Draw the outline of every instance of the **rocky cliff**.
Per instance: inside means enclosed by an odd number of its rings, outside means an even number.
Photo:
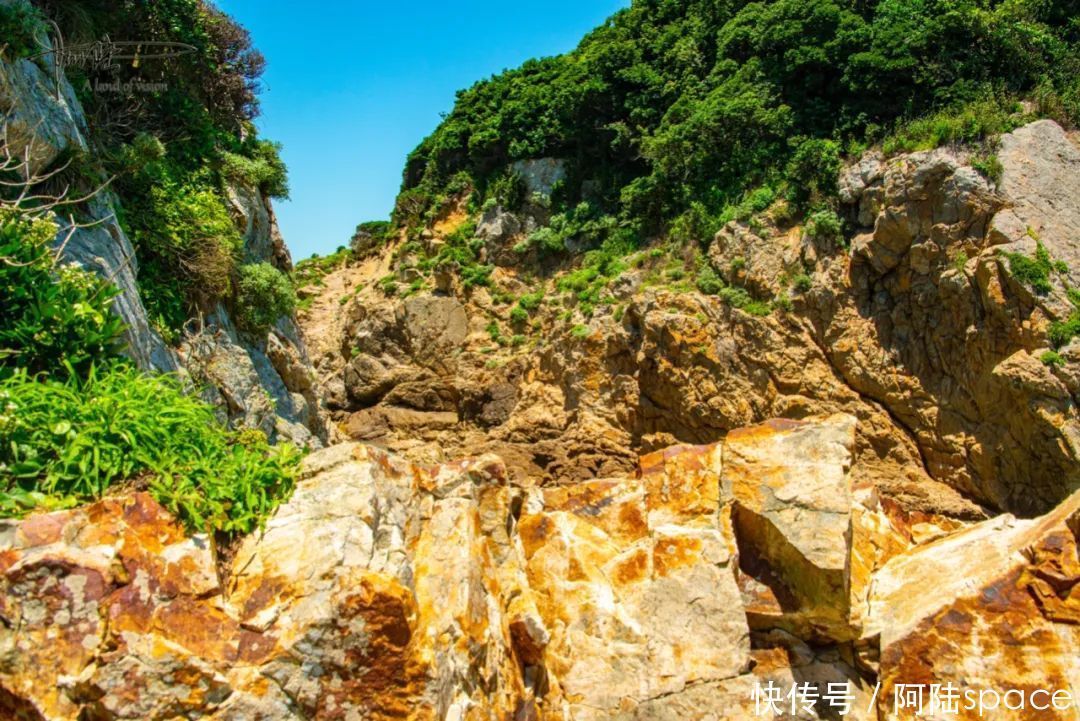
[[[855,231],[848,238],[816,236],[804,226],[764,215],[749,222],[731,221],[706,248],[708,263],[726,283],[763,297],[790,297],[790,308],[763,316],[668,281],[646,262],[623,273],[610,287],[611,301],[586,317],[565,285],[566,271],[535,279],[522,265],[496,267],[491,288],[465,288],[452,268],[435,270],[433,291],[389,299],[374,281],[390,269],[405,283],[420,277],[399,246],[328,277],[328,291],[306,320],[328,403],[345,432],[358,440],[377,441],[420,461],[435,462],[488,451],[501,454],[516,472],[562,482],[629,471],[639,455],[677,443],[713,443],[735,428],[775,418],[844,412],[857,418],[855,474],[907,507],[973,518],[1003,510],[1030,515],[1050,510],[1078,487],[1074,354],[1071,338],[1050,354],[1054,326],[1066,323],[1076,310],[1070,295],[1076,250],[1080,153],[1074,140],[1052,121],[1040,121],[1003,136],[999,156],[1004,169],[998,185],[972,168],[966,151],[945,148],[887,158],[871,153],[842,172],[841,197]],[[476,227],[489,259],[518,242],[528,222],[496,208]],[[524,324],[504,297],[550,299]],[[461,212],[436,224],[424,242],[436,247],[466,219]],[[1045,255],[1047,289],[1038,291],[1015,266],[1034,263]]]
[[[62,260],[93,270],[116,285],[121,292],[113,306],[126,325],[125,350],[142,369],[184,373],[234,425],[262,429],[272,440],[281,437],[303,446],[322,447],[327,434],[303,340],[293,318],[281,318],[263,337],[238,332],[228,309],[219,304],[187,328],[178,347],[168,347],[149,322],[137,284],[139,269],[135,251],[119,221],[121,201],[106,187],[73,211],[78,215],[62,220],[57,242],[62,245]],[[57,70],[53,53],[31,59],[0,61],[0,116],[3,120],[3,151],[8,158],[27,159],[29,172],[42,175],[67,156],[96,152],[82,108],[64,73]],[[277,227],[270,199],[255,188],[238,185],[229,189],[229,209],[242,235],[242,253],[247,262],[268,262],[286,271],[292,268],[289,254]],[[70,234],[72,220],[78,224]]]

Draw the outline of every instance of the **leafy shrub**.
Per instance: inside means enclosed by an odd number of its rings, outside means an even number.
[[[510,320],[512,324],[519,325],[523,324],[528,321],[529,315],[528,311],[519,304],[511,309],[510,314]]]
[[[1023,123],[1023,118],[1013,112],[1015,101],[989,95],[973,101],[944,109],[932,115],[910,121],[902,126],[882,143],[883,151],[886,155],[932,149],[946,144],[971,143],[1008,132]]]
[[[842,222],[838,215],[832,209],[823,209],[810,214],[807,225],[807,233],[817,241],[830,241],[839,243],[843,242]]]
[[[489,286],[491,283],[491,275],[494,270],[494,265],[478,265],[474,264],[463,267],[460,273],[462,281],[463,287],[467,289],[480,286]]]
[[[289,189],[286,167],[280,158],[281,144],[257,139],[245,145],[242,153],[222,153],[222,174],[231,181],[242,183],[258,189],[266,196],[279,199],[289,199]]]
[[[997,155],[993,153],[974,157],[971,162],[972,167],[995,185],[1000,183],[1004,170],[1003,166]]]
[[[397,291],[397,276],[392,273],[384,276],[377,281],[378,288],[388,295],[395,295]]]
[[[517,173],[509,169],[496,177],[487,189],[487,198],[494,201],[505,209],[511,211],[519,210],[524,204],[527,194],[527,188],[524,179]]]
[[[61,377],[72,371],[82,374],[89,366],[114,356],[122,329],[122,322],[110,309],[118,290],[95,275],[72,266],[59,266],[51,246],[57,231],[56,224],[45,220],[35,220],[9,213],[0,215],[0,376],[9,375],[15,367],[27,368],[30,373],[45,373]]]
[[[694,200],[689,208],[676,218],[671,225],[669,235],[676,243],[683,244],[695,241],[703,246],[709,244],[722,226],[720,219],[709,212],[703,203]]]
[[[387,221],[366,221],[358,225],[350,242],[350,248],[354,256],[359,257],[377,248],[385,245],[393,239],[394,233],[392,225]]]
[[[296,293],[291,281],[287,275],[270,264],[264,262],[240,266],[238,274],[236,301],[236,319],[239,327],[254,333],[263,333],[278,319],[294,312],[297,302]]]
[[[579,339],[587,337],[589,334],[589,328],[584,325],[578,324],[571,328],[571,335],[575,338],[579,338]]]
[[[790,143],[795,149],[786,169],[786,173],[790,188],[789,197],[798,207],[803,207],[812,200],[821,200],[834,196],[837,190],[837,179],[841,165],[840,148],[838,143],[832,140],[816,138],[797,138]]]
[[[519,307],[527,311],[533,311],[540,307],[544,298],[544,291],[542,289],[530,293],[522,295],[518,302]]]
[[[320,285],[325,275],[341,267],[348,262],[350,255],[350,250],[339,250],[327,256],[320,256],[316,254],[295,264],[292,275],[294,287],[301,288],[310,285]]]
[[[1052,350],[1048,350],[1041,354],[1040,359],[1041,362],[1050,367],[1063,367],[1065,364],[1065,359],[1058,353]]]
[[[808,292],[812,286],[812,279],[807,273],[802,273],[794,277],[793,281],[793,285],[796,291],[802,293]]]
[[[184,284],[212,300],[227,297],[230,289],[230,281],[242,243],[240,235],[218,191],[201,181],[180,184],[167,177],[151,187],[147,196],[131,204],[124,216],[137,247],[148,258],[158,261],[158,270],[182,280]],[[146,278],[144,271],[140,276],[140,282]]]
[[[770,187],[802,210],[824,203],[833,192],[840,148],[862,149],[882,140],[886,130],[897,129],[885,144],[889,152],[977,140],[1005,131],[1019,118],[1013,101],[1038,94],[1040,111],[1073,120],[1080,109],[1080,35],[1076,31],[1074,7],[1058,2],[953,2],[947,1],[838,3],[833,0],[778,0],[771,2],[688,0],[681,2],[633,2],[585,37],[575,50],[560,56],[533,60],[460,91],[453,109],[409,157],[405,167],[402,199],[430,204],[458,172],[468,172],[477,187],[490,186],[515,159],[553,157],[565,160],[567,174],[553,208],[557,216],[587,200],[597,218],[609,216],[617,222],[596,230],[604,235],[629,222],[651,236],[669,229],[680,242],[707,237],[700,229],[705,216],[723,217],[716,210],[737,205],[754,188]],[[553,232],[535,235],[532,247],[559,250],[568,236],[562,220],[552,221]]]
[[[28,2],[18,0],[10,4],[0,4],[0,47],[6,46],[4,53],[10,58],[25,58],[39,52],[42,46],[39,42],[45,37],[46,27],[39,12]]]
[[[124,363],[106,368],[91,368],[84,379],[70,377],[65,381],[37,378],[21,370],[0,382],[0,514],[21,514],[43,503],[54,505],[99,498],[116,482],[145,477],[153,496],[194,530],[245,533],[255,529],[293,489],[300,454],[289,445],[270,446],[260,432],[231,433],[218,422],[211,406],[185,393],[178,381],[168,376],[149,376]]]
[[[696,286],[700,292],[709,295],[718,295],[725,287],[725,283],[710,265],[703,263],[698,270],[695,281]]]
[[[1031,288],[1037,294],[1044,295],[1051,292],[1050,273],[1055,267],[1049,253],[1041,243],[1037,241],[1036,250],[1034,257],[1029,257],[1021,253],[1006,253],[1010,271],[1015,279]]]
[[[726,303],[749,314],[757,316],[768,316],[771,310],[768,303],[756,300],[744,288],[730,287],[725,287],[718,294]]]
[[[1070,342],[1075,336],[1080,335],[1080,311],[1075,311],[1064,321],[1056,321],[1051,324],[1048,333],[1048,338],[1051,344],[1055,348],[1061,348]]]

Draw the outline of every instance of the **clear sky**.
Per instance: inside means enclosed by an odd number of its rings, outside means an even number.
[[[292,201],[275,203],[281,228],[295,260],[332,251],[349,240],[357,222],[388,218],[399,186],[405,157],[438,124],[441,114],[452,109],[455,91],[528,59],[572,50],[583,35],[621,7],[629,5],[628,0],[462,0],[456,3],[427,0],[327,0],[311,4],[282,0],[217,0],[217,5],[247,27],[268,61],[258,125],[263,136],[284,143],[284,158],[290,171]]]

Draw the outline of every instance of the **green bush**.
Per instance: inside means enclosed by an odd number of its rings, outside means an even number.
[[[807,233],[816,240],[843,243],[842,222],[838,215],[832,209],[822,209],[810,214],[807,224]]]
[[[263,262],[241,266],[238,273],[236,300],[236,319],[239,326],[245,330],[255,333],[263,333],[280,318],[292,314],[297,304],[297,297],[291,281],[287,275],[270,264]]]
[[[725,283],[711,266],[706,263],[702,263],[697,273],[695,281],[696,286],[700,292],[709,295],[718,295],[725,287]]]
[[[241,154],[226,152],[222,154],[222,173],[227,179],[259,189],[266,196],[279,199],[289,199],[289,187],[286,167],[280,158],[281,144],[264,140],[256,139],[246,145]]]
[[[755,316],[768,316],[771,310],[768,303],[754,299],[745,289],[734,287],[726,287],[719,291],[718,295],[727,303],[733,307]]]
[[[1022,123],[1024,118],[1014,112],[1015,101],[988,95],[977,100],[944,109],[932,115],[913,120],[903,125],[882,142],[883,151],[886,155],[932,149],[946,144],[971,143],[996,136],[1010,131]]]
[[[528,311],[519,304],[511,309],[510,314],[510,320],[512,324],[519,325],[523,324],[528,321],[529,315]]]
[[[808,292],[812,286],[812,279],[807,273],[802,273],[794,277],[793,281],[793,285],[796,291],[802,293]]]
[[[0,382],[0,515],[17,515],[41,505],[56,506],[98,498],[118,482],[145,477],[155,498],[194,530],[245,533],[254,530],[294,488],[300,454],[289,445],[270,446],[260,432],[231,433],[218,422],[211,407],[184,392],[179,382],[168,376],[149,376],[123,363],[106,368],[89,369],[84,379],[70,377],[65,381],[37,378],[21,370]]]
[[[543,302],[544,296],[544,292],[542,288],[531,293],[525,294],[518,299],[518,306],[527,311],[532,311],[538,309]]]
[[[1041,362],[1050,367],[1063,367],[1065,364],[1065,359],[1058,353],[1052,350],[1048,350],[1041,354],[1040,358]]]
[[[978,156],[972,159],[971,164],[973,168],[989,180],[996,186],[1000,183],[1004,171],[1004,167],[997,155],[992,153]]]
[[[811,201],[820,201],[833,196],[837,190],[837,179],[841,164],[839,144],[832,140],[813,138],[798,138],[789,143],[795,148],[786,170],[790,190],[789,198],[797,206],[801,208]]]
[[[167,178],[151,187],[147,197],[127,208],[125,218],[137,247],[150,258],[159,260],[162,271],[178,278],[204,296],[213,299],[226,298],[230,289],[230,279],[243,242],[219,192],[210,186],[198,181],[181,185]]]
[[[47,29],[39,12],[28,2],[17,0],[10,4],[0,4],[0,48],[6,47],[4,54],[9,58],[25,58],[42,51],[41,41],[45,38]]]
[[[110,309],[118,290],[95,275],[72,266],[58,265],[51,246],[57,233],[56,224],[45,220],[33,220],[7,212],[0,215],[0,376],[8,375],[17,367],[28,369],[30,373],[44,373],[62,378],[71,371],[82,373],[92,364],[101,362],[115,355],[122,330],[122,322]]]
[[[1070,342],[1075,336],[1080,335],[1080,310],[1074,310],[1065,321],[1054,321],[1050,326],[1048,333],[1048,338],[1051,344],[1055,348],[1061,348]]]
[[[1029,257],[1021,253],[1006,253],[1010,271],[1016,280],[1028,286],[1036,293],[1040,295],[1046,295],[1052,291],[1052,286],[1050,280],[1050,274],[1055,268],[1049,253],[1041,243],[1037,241],[1036,250],[1034,257]]]
[[[326,256],[320,256],[316,254],[295,264],[292,275],[294,287],[301,288],[310,285],[320,285],[326,275],[347,263],[352,253],[347,249],[343,249]]]

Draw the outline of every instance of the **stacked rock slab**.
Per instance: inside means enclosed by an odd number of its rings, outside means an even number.
[[[615,719],[646,721],[674,719],[838,718],[821,704],[762,703],[761,689],[768,684],[787,692],[795,683],[823,694],[830,684],[844,684],[852,700],[849,719],[898,719],[887,703],[897,683],[937,682],[999,689],[1040,684],[1077,689],[1080,603],[1080,494],[1040,520],[1000,518],[956,530],[944,520],[904,515],[851,481],[855,420],[839,415],[796,421],[775,421],[736,432],[709,446],[677,446],[642,457],[633,475],[541,488],[514,480],[495,455],[425,469],[360,443],[335,446],[308,456],[299,488],[258,533],[244,539],[228,571],[218,564],[210,538],[189,534],[146,494],[136,493],[0,525],[0,719],[209,719],[227,721],[306,719]]]

